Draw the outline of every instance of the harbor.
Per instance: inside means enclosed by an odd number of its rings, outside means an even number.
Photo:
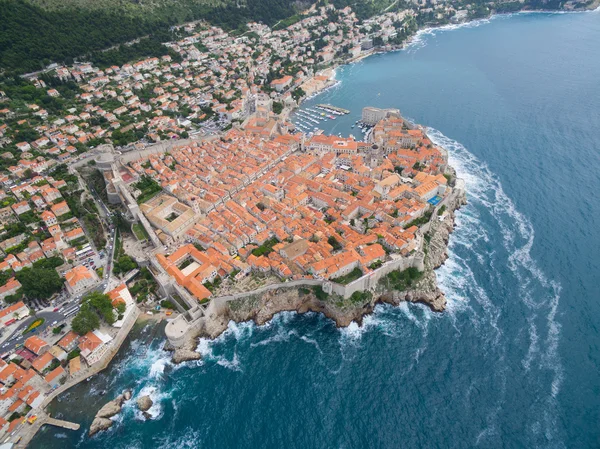
[[[296,110],[292,118],[292,122],[298,132],[303,132],[309,136],[323,133],[323,131],[331,126],[327,122],[335,120],[351,113],[349,110],[337,107],[327,104],[321,104]],[[349,124],[347,118],[342,124],[342,126],[349,126],[349,131],[354,130],[356,126],[360,131],[362,136],[359,140],[369,141],[368,140],[372,131],[372,126],[359,119]],[[341,137],[342,133],[338,133]]]
[[[297,110],[294,113],[292,121],[297,130],[305,133],[309,135],[319,134],[324,131],[317,125],[320,125],[331,120],[335,120],[340,116],[346,115],[350,113],[349,110],[326,104],[320,104],[315,106]]]

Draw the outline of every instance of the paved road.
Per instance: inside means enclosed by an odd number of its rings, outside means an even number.
[[[73,315],[68,318],[64,315],[65,310],[68,311],[79,304],[82,295],[75,297],[69,297],[61,303],[43,310],[38,311],[35,316],[32,316],[22,321],[16,329],[4,336],[4,341],[0,346],[0,353],[12,351],[18,346],[23,345],[25,340],[33,335],[40,335],[51,332],[50,328],[55,327],[72,319]],[[109,224],[109,229],[106,253],[106,263],[103,278],[99,284],[91,290],[95,291],[103,292],[112,274],[115,245],[116,227]],[[92,191],[92,195],[104,220],[108,221],[111,213],[96,192]],[[34,331],[23,335],[24,330],[33,322],[40,318],[44,318],[45,322]],[[61,308],[59,313],[52,310],[57,307]],[[88,187],[84,183],[83,187]]]
[[[18,337],[13,340],[8,340],[0,346],[0,352],[5,353],[13,350],[16,346],[24,344],[24,341],[32,335],[42,335],[47,328],[54,327],[64,321],[65,317],[62,313],[50,311],[42,311],[33,316],[32,316],[23,321],[19,326],[11,335]],[[30,332],[25,335],[22,334],[30,324],[40,318],[44,318],[45,322],[34,331]],[[52,323],[56,321],[57,322],[53,327]]]

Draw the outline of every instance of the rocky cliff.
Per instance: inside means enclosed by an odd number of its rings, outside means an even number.
[[[226,329],[230,320],[240,322],[252,320],[259,325],[266,323],[277,313],[285,311],[295,311],[301,314],[310,311],[321,313],[334,321],[338,327],[345,327],[354,321],[361,324],[364,316],[372,313],[378,303],[397,305],[404,301],[427,304],[433,311],[442,312],[446,306],[446,298],[437,285],[434,270],[443,264],[447,257],[447,247],[450,234],[454,227],[454,215],[456,210],[467,202],[464,193],[455,197],[447,206],[445,214],[433,216],[431,226],[424,239],[425,269],[414,282],[410,282],[409,287],[397,290],[387,288],[385,283],[380,283],[376,289],[353,298],[345,299],[336,295],[324,295],[310,288],[294,288],[274,290],[245,298],[228,302],[226,308],[209,314],[203,319],[196,333],[185,346],[175,352],[174,361],[178,362],[199,358],[198,354],[193,351],[196,336],[215,338]]]

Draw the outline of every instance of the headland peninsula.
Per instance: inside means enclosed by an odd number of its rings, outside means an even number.
[[[275,313],[286,310],[321,312],[342,327],[361,320],[378,303],[421,302],[440,312],[445,308],[445,297],[436,285],[434,269],[443,263],[456,209],[466,201],[464,183],[456,177],[445,150],[432,144],[424,129],[402,118],[399,110],[364,107],[355,124],[364,134],[361,139],[324,135],[318,125],[346,112],[332,104],[298,112],[303,100],[333,85],[332,68],[379,52],[401,48],[422,27],[483,17],[498,9],[488,9],[483,16],[472,6],[391,9],[366,20],[358,20],[351,8],[314,5],[285,28],[276,29],[254,22],[247,24],[249,32],[238,35],[203,22],[183,24],[160,49],[161,55],[134,59],[118,65],[84,60],[50,67],[23,77],[1,77],[0,90],[3,185],[2,286],[4,335],[0,380],[6,388],[0,433],[23,446],[43,424],[73,426],[53,420],[43,412],[53,398],[107,366],[140,314],[159,314],[169,321],[166,330],[175,361],[198,358],[194,342],[199,335],[215,337],[225,329],[229,320],[266,323]],[[569,8],[592,7],[592,3],[570,3]]]

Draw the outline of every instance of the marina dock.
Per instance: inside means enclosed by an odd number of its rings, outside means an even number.
[[[331,105],[327,104],[319,104],[315,107],[333,111],[331,112],[336,112],[340,114],[349,114],[351,111]]]
[[[58,419],[48,417],[45,423],[46,424],[74,431],[79,429],[80,428],[80,424]]]

